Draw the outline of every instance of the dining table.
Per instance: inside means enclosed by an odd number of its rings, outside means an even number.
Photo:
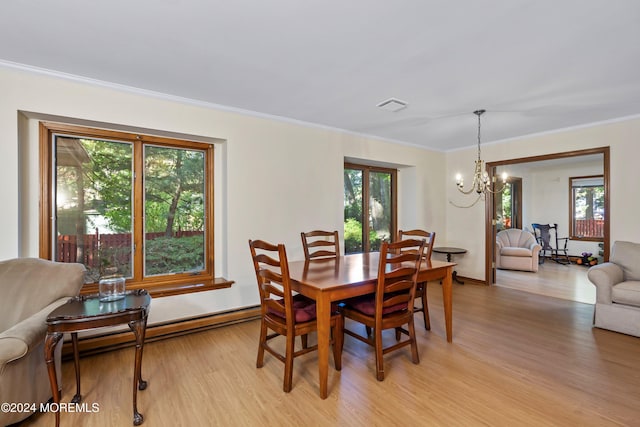
[[[351,254],[332,258],[289,262],[289,273],[293,290],[316,301],[317,333],[320,397],[324,400],[328,395],[328,372],[330,348],[330,324],[332,303],[338,302],[357,296],[369,294],[374,292],[378,277],[379,259],[379,252]],[[418,277],[418,282],[441,280],[442,287],[446,335],[447,342],[452,342],[452,273],[456,263],[436,260],[423,260]]]

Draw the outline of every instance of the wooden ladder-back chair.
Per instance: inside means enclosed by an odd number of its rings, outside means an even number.
[[[288,392],[292,389],[293,358],[318,349],[316,345],[308,347],[306,336],[317,329],[315,301],[300,294],[293,294],[291,287],[285,246],[281,244],[275,245],[261,240],[249,241],[250,248],[260,296],[261,308],[261,325],[259,345],[256,366],[260,369],[264,363],[264,350],[270,353],[285,364],[283,391]],[[341,370],[341,358],[343,337],[342,326],[343,320],[336,307],[335,313],[331,318],[334,360],[336,370]],[[283,335],[286,339],[284,356],[269,345],[269,340]],[[295,339],[298,335],[302,337],[302,348],[295,351]],[[269,329],[275,333],[268,334]]]
[[[363,336],[343,327],[343,332],[374,347],[376,363],[376,378],[380,381],[384,380],[384,370],[383,355],[407,345],[411,346],[412,362],[418,364],[419,360],[414,323],[414,305],[417,277],[425,246],[424,240],[416,240],[412,239],[391,243],[383,242],[381,246],[378,271],[378,278],[375,293],[347,300],[341,310],[344,317],[348,318],[363,324],[368,328],[373,330],[372,335]],[[387,329],[395,329],[397,343],[384,348],[382,340],[382,332]],[[401,340],[401,334],[407,335],[409,339]],[[407,324],[406,330],[402,327]]]
[[[302,232],[301,236],[306,261],[307,260],[325,258],[336,258],[340,255],[338,231],[327,231],[316,230],[308,232]],[[314,251],[315,247],[320,249]]]
[[[430,261],[434,245],[436,234],[435,232],[430,232],[418,229],[412,230],[398,230],[398,241],[408,238],[425,239],[426,241],[424,256],[425,259]],[[426,330],[430,330],[430,321],[428,308],[427,291],[427,282],[421,282],[417,284],[416,297],[421,299],[421,306],[414,308],[414,312],[422,312],[423,314],[424,325]]]

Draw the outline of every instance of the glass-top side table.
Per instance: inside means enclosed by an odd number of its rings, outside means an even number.
[[[148,382],[142,380],[141,373],[142,356],[148,315],[151,298],[146,290],[141,289],[126,292],[123,298],[113,301],[104,302],[99,300],[98,295],[80,296],[71,299],[66,303],[52,311],[47,318],[47,333],[45,339],[45,359],[53,395],[54,406],[59,408],[60,398],[54,360],[54,350],[64,333],[71,333],[76,381],[76,393],[71,402],[76,403],[81,402],[78,340],[77,333],[86,330],[123,324],[127,323],[135,336],[136,342],[133,393],[133,425],[141,425],[144,419],[137,409],[137,390],[145,390]],[[56,414],[56,427],[59,426],[60,417],[59,410]]]

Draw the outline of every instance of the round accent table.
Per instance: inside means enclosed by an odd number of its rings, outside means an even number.
[[[468,251],[466,249],[454,247],[434,247],[432,252],[446,254],[447,262],[451,262],[452,255],[464,254]],[[464,282],[458,279],[457,275],[457,271],[453,270],[452,279],[456,282],[460,284],[464,284]]]
[[[80,296],[71,299],[51,312],[47,318],[47,333],[45,339],[45,358],[52,391],[53,402],[59,410],[60,395],[54,358],[55,345],[62,339],[64,333],[71,333],[76,379],[76,393],[71,403],[81,403],[78,337],[78,331],[122,324],[128,324],[135,336],[136,341],[133,386],[133,425],[141,425],[144,419],[137,409],[137,390],[145,390],[148,383],[141,378],[141,365],[147,320],[151,298],[144,288],[126,292],[124,298],[115,301],[107,302],[100,301],[98,295]],[[60,411],[56,409],[55,414],[56,427],[60,425]]]

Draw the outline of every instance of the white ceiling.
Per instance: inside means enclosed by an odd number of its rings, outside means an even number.
[[[399,142],[445,151],[476,145],[477,119],[471,112],[482,107],[488,111],[482,118],[482,142],[488,142],[640,115],[640,0],[336,0],[103,0],[20,0],[0,3],[0,65],[33,67],[166,94],[245,111],[330,127]],[[376,104],[393,97],[408,102],[408,108],[394,113],[376,109]]]

